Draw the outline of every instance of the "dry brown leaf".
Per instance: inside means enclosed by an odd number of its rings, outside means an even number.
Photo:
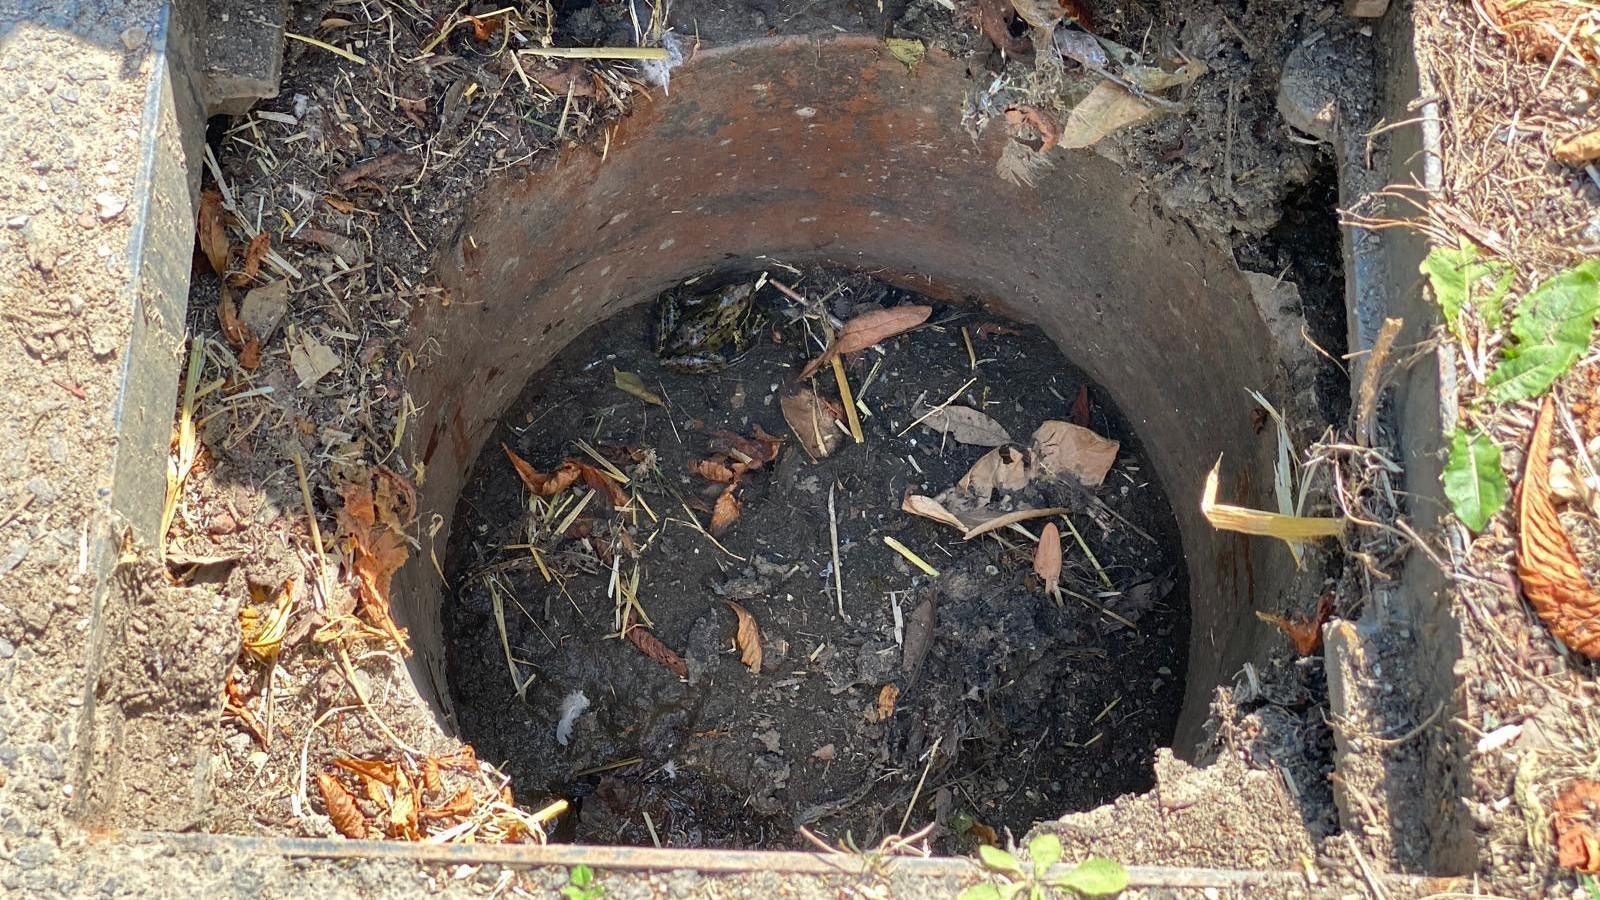
[[[1028,105],[1014,105],[1006,108],[1004,115],[1008,129],[1013,136],[1020,136],[1024,130],[1030,128],[1038,134],[1041,145],[1036,152],[1044,153],[1056,146],[1061,137],[1061,128],[1051,117],[1036,107]],[[1033,3],[1035,0],[1013,0],[1014,3]],[[1054,5],[1056,0],[1043,0],[1049,4]]]
[[[425,789],[430,793],[438,793],[443,790],[443,784],[439,759],[432,754],[424,758],[422,765],[422,779]]]
[[[1102,81],[1070,111],[1060,134],[1060,145],[1069,149],[1082,149],[1092,146],[1110,134],[1149,118],[1156,112],[1153,105],[1109,81]]]
[[[997,846],[998,836],[995,830],[990,826],[980,823],[974,823],[968,829],[967,833],[980,843],[992,846]]]
[[[1055,595],[1058,591],[1058,586],[1063,564],[1063,557],[1060,531],[1053,521],[1045,525],[1042,531],[1033,562],[1034,570],[1044,582],[1046,592]]]
[[[934,599],[935,594],[930,592],[906,619],[902,652],[901,670],[911,675],[914,681],[916,671],[920,668],[931,645],[935,627],[936,608]]]
[[[248,707],[248,699],[235,679],[231,676],[225,681],[224,694],[224,716],[233,716],[264,748],[271,745],[262,723]]]
[[[455,817],[464,817],[471,814],[477,803],[470,785],[464,787],[444,805],[437,807],[426,807],[421,810],[420,815],[423,820],[434,820]]]
[[[343,505],[338,514],[341,537],[350,544],[352,573],[357,577],[357,596],[361,610],[372,624],[391,636],[407,656],[410,652],[406,632],[395,624],[390,613],[389,591],[393,575],[410,556],[404,533],[415,513],[415,493],[408,481],[382,465],[359,480],[348,482],[341,487]]]
[[[397,784],[394,791],[394,799],[388,810],[385,832],[391,838],[410,840],[420,840],[419,816],[421,805],[418,791],[404,771],[400,770],[397,774]]]
[[[502,448],[512,464],[519,477],[531,492],[542,497],[549,497],[564,490],[576,482],[580,474],[579,469],[569,464],[564,464],[549,475],[540,472],[509,448],[506,444],[502,443]]]
[[[978,460],[957,483],[955,491],[964,500],[978,506],[986,506],[993,498],[996,491],[1011,491],[1020,490],[1028,484],[1030,466],[1027,454],[1015,445],[1003,445],[991,450]]]
[[[340,188],[348,188],[362,186],[380,189],[377,182],[382,179],[390,179],[411,175],[419,170],[420,164],[418,159],[408,154],[396,152],[383,155],[349,169],[335,179],[335,185]]]
[[[885,309],[874,310],[855,317],[843,325],[828,349],[804,368],[799,376],[802,380],[811,377],[821,366],[829,363],[835,357],[860,351],[917,327],[929,318],[933,309],[926,305],[904,305]]]
[[[727,484],[732,484],[740,473],[735,469],[742,469],[742,464],[736,464],[730,467],[726,462],[710,459],[692,461],[689,465],[689,470],[714,483]]]
[[[226,212],[223,207],[220,191],[206,190],[202,195],[197,224],[197,241],[210,266],[220,276],[224,275],[228,267],[230,249],[225,224]]]
[[[711,432],[709,436],[709,447],[715,453],[720,453],[741,461],[747,457],[750,461],[747,465],[749,469],[759,469],[765,464],[776,459],[785,439],[768,434],[757,424],[752,437],[746,437],[730,431],[722,430]]]
[[[731,483],[719,495],[714,505],[708,526],[709,533],[714,537],[721,537],[739,518],[742,507],[740,502],[735,495],[737,485]]]
[[[830,761],[835,758],[836,752],[834,744],[830,743],[815,750],[810,756],[820,761]]]
[[[1518,488],[1518,538],[1516,557],[1518,575],[1528,601],[1553,634],[1574,651],[1592,658],[1600,658],[1600,595],[1586,577],[1569,535],[1560,521],[1551,494],[1549,472],[1551,433],[1555,410],[1553,397],[1544,399],[1529,446],[1522,481]]]
[[[747,666],[752,674],[759,675],[763,657],[759,628],[753,615],[741,605],[732,601],[724,601],[737,618],[737,625],[734,643],[740,654],[740,661]]]
[[[570,92],[575,99],[593,97],[597,95],[595,79],[585,64],[575,60],[570,60],[556,68],[534,68],[529,73],[530,77],[559,98],[563,98]]]
[[[295,599],[295,581],[291,579],[284,582],[271,606],[263,611],[254,606],[245,606],[240,611],[242,648],[258,661],[265,663],[270,662],[278,656],[288,630],[288,623]],[[254,585],[251,594],[255,594]]]
[[[255,280],[259,274],[262,262],[266,254],[270,249],[270,233],[264,230],[250,240],[246,248],[242,272],[234,277],[233,282],[237,285],[243,286],[249,284]]]
[[[328,815],[333,825],[341,834],[350,839],[361,840],[367,838],[367,822],[357,806],[354,797],[335,776],[327,773],[318,773],[317,782]]]
[[[891,682],[883,685],[878,696],[875,709],[875,721],[880,722],[886,721],[893,715],[899,695],[899,688],[895,683]]]
[[[622,508],[627,506],[629,502],[628,496],[621,488],[619,484],[603,471],[582,461],[568,458],[562,466],[574,466],[586,486],[607,498],[609,503],[615,508]]]
[[[1561,50],[1565,38],[1591,9],[1588,5],[1567,0],[1483,0],[1483,9],[1496,28],[1504,34],[1511,45],[1525,60],[1534,59],[1549,61]],[[1574,53],[1592,60],[1597,59],[1597,51],[1585,40],[1574,40],[1566,44]]]
[[[980,28],[996,47],[1013,56],[1020,56],[1032,52],[1033,47],[1030,39],[1026,36],[1013,36],[1010,32],[1010,23],[1015,11],[1008,0],[979,0],[978,7]]]
[[[957,517],[933,498],[921,495],[908,495],[902,502],[902,511],[918,515],[948,525],[964,532],[968,529],[969,525]]]
[[[1092,420],[1092,409],[1087,386],[1080,386],[1080,390],[1071,408],[1070,419],[1071,423],[1085,428],[1090,427]]]
[[[923,415],[925,408],[913,411],[922,417],[920,425],[947,435],[960,443],[976,446],[993,448],[1011,442],[1010,436],[1001,424],[986,414],[966,406],[954,405],[936,409]]]
[[[437,758],[439,765],[445,768],[469,772],[476,772],[479,767],[479,762],[474,749],[470,744],[463,744],[454,752]]]
[[[796,436],[803,450],[814,460],[825,458],[837,449],[844,437],[838,426],[843,417],[843,410],[836,404],[822,397],[808,387],[800,386],[781,398],[780,406],[786,421]]]
[[[241,350],[253,336],[240,318],[232,293],[227,287],[222,286],[218,306],[218,318],[219,330],[227,343],[235,350]]]
[[[1572,165],[1581,165],[1600,157],[1600,128],[1559,140],[1553,149],[1553,154],[1559,161]]]
[[[379,760],[371,760],[348,757],[334,759],[334,765],[359,776],[392,787],[396,785],[399,770],[396,763]]]
[[[1287,636],[1298,656],[1309,656],[1321,650],[1323,639],[1323,627],[1333,612],[1334,606],[1334,594],[1330,592],[1320,596],[1315,613],[1308,619],[1290,618],[1257,611],[1257,617],[1276,626]]]
[[[681,656],[669,648],[644,627],[635,625],[631,609],[624,628],[626,638],[646,656],[671,671],[680,678],[687,678],[687,665]]]
[[[1084,0],[1011,0],[1012,5],[1019,17],[1032,26],[1039,28],[1052,28],[1064,21],[1077,23],[1087,31],[1092,29],[1092,21]]]
[[[1600,782],[1584,779],[1577,779],[1568,785],[1557,798],[1552,807],[1552,823],[1557,842],[1559,866],[1588,874],[1600,874],[1600,837],[1594,829],[1595,810],[1600,808]]]
[[[1041,476],[1047,479],[1069,473],[1086,487],[1099,486],[1114,463],[1120,448],[1120,442],[1102,437],[1090,430],[1064,421],[1049,420],[1042,423],[1032,436],[1033,465]]]

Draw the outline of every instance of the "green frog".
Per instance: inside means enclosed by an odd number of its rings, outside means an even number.
[[[732,358],[748,346],[762,325],[762,315],[754,302],[755,288],[750,282],[728,286],[710,293],[690,294],[682,288],[666,292],[657,300],[654,349],[666,370],[683,373],[704,374],[718,371],[728,366]]]

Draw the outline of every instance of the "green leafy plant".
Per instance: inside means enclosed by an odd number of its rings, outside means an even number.
[[[1029,868],[1012,853],[987,845],[980,845],[978,850],[981,863],[995,879],[964,889],[956,900],[1012,900],[1025,892],[1029,900],[1045,900],[1054,889],[1085,897],[1115,896],[1128,887],[1128,875],[1123,865],[1108,859],[1092,857],[1063,872],[1051,874],[1051,870],[1062,858],[1063,848],[1058,836],[1042,833],[1029,842],[1026,855]]]
[[[1474,533],[1482,531],[1488,521],[1507,501],[1509,490],[1501,465],[1501,451],[1485,433],[1476,432],[1469,434],[1459,427],[1452,436],[1449,458],[1442,476],[1444,490],[1457,517]]]
[[[568,900],[597,900],[603,896],[605,892],[604,887],[598,884],[593,870],[587,865],[580,864],[573,867],[569,874],[569,883],[560,889],[561,895]]]
[[[1540,396],[1578,361],[1588,348],[1596,318],[1600,313],[1600,260],[1590,260],[1540,283],[1521,303],[1511,325],[1513,342],[1504,349],[1504,360],[1486,381],[1491,401],[1506,403]]]
[[[1515,273],[1502,261],[1483,257],[1475,246],[1463,239],[1457,248],[1439,247],[1433,249],[1420,265],[1420,271],[1427,277],[1446,323],[1459,340],[1466,340],[1462,315],[1463,309],[1474,309],[1485,329],[1498,330],[1503,313],[1504,299]]]

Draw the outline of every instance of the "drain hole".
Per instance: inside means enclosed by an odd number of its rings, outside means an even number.
[[[862,275],[817,270],[796,286],[841,322],[873,309],[931,304],[929,323],[846,363],[865,441],[858,443],[820,415],[834,452],[813,463],[785,418],[783,397],[804,386],[835,402],[839,394],[831,369],[798,383],[799,368],[818,352],[821,321],[769,284],[748,295],[754,274],[705,279],[595,325],[569,344],[508,409],[462,493],[445,568],[453,594],[444,611],[451,688],[461,736],[512,776],[518,796],[563,795],[577,802],[556,836],[587,843],[802,847],[795,825],[867,843],[898,829],[915,797],[910,827],[938,821],[941,851],[966,852],[980,839],[1149,788],[1155,749],[1170,744],[1184,692],[1189,625],[1188,589],[1173,514],[1134,433],[1107,399],[1037,329],[964,306],[946,306]],[[1099,487],[1042,477],[997,495],[989,512],[1062,506],[1072,512],[965,542],[955,529],[900,511],[907,493],[934,495],[956,484],[989,450],[912,422],[954,394],[954,404],[983,412],[1023,447],[1044,420],[1079,420],[1122,445]],[[502,442],[544,475],[569,461],[625,473],[628,509],[614,512],[603,477],[587,473],[570,488],[533,501],[499,446]],[[725,487],[689,469],[707,458],[731,467],[753,457],[763,464],[739,477],[737,519],[715,543],[688,520],[707,523]],[[650,635],[681,660],[685,679],[617,633],[634,577]],[[1047,596],[1034,570],[1035,540],[1045,521],[1060,523],[1064,555],[1059,602]],[[726,601],[738,602],[760,626],[761,672],[752,675],[735,648],[736,618]],[[930,578],[884,542],[894,537],[940,574]],[[834,578],[831,521],[837,520],[843,612]],[[770,461],[761,434],[786,438]]]

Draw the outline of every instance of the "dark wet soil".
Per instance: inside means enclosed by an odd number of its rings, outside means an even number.
[[[849,440],[820,463],[808,461],[780,413],[779,396],[817,349],[799,324],[781,325],[783,301],[768,287],[760,295],[773,317],[744,357],[713,375],[668,373],[651,350],[652,309],[641,306],[586,331],[535,378],[507,414],[462,494],[445,568],[453,592],[444,612],[453,699],[462,736],[513,777],[517,796],[561,795],[579,808],[555,833],[574,841],[716,847],[803,847],[797,826],[865,846],[898,829],[914,799],[906,831],[937,820],[936,848],[968,851],[987,828],[1021,834],[1034,823],[1151,787],[1154,750],[1169,743],[1183,692],[1189,620],[1181,554],[1167,501],[1124,420],[1040,332],[972,309],[935,305],[930,324],[849,361],[850,384],[862,394],[864,443]],[[1069,419],[1080,389],[1087,386],[1093,430],[1122,441],[1119,458],[1101,486],[1032,485],[1014,499],[1020,506],[1065,506],[1113,589],[1065,530],[1063,587],[1113,614],[1071,596],[1052,601],[1032,572],[1033,541],[1011,530],[965,542],[956,530],[900,511],[907,491],[933,494],[953,484],[986,451],[910,425],[916,400],[937,404],[973,379],[956,402],[983,410],[1023,443],[1043,419]],[[530,513],[529,495],[498,445],[503,442],[544,473],[570,458],[593,461],[574,445],[581,438],[632,477],[633,510],[617,513],[597,494],[559,541],[529,522],[566,518],[584,486],[551,498],[561,511]],[[688,471],[723,430],[749,436],[758,428],[788,438],[775,460],[743,480],[741,516],[716,545],[686,519],[706,522],[720,487]],[[841,321],[874,306],[928,301],[862,276],[778,273],[813,298],[834,292],[828,306]],[[637,565],[639,601],[661,643],[687,660],[683,679],[621,638],[611,580],[629,581]],[[724,600],[742,603],[760,626],[764,664],[752,675],[734,650],[735,618]],[[832,573],[829,490],[834,492],[846,619],[839,615]],[[637,374],[668,406],[649,405],[615,388],[614,369]],[[929,578],[884,544],[895,537],[940,571]],[[577,691],[588,704],[559,741],[558,724]],[[899,692],[891,714],[877,720],[886,685]],[[817,377],[816,390],[837,397],[832,377]],[[527,688],[519,699],[505,648]],[[530,533],[550,581],[529,551]],[[979,362],[974,372],[963,329]]]

